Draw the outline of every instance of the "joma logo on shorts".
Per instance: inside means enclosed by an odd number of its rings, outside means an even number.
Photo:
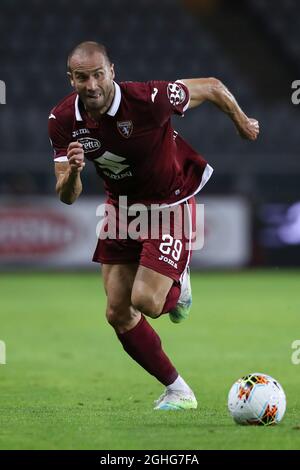
[[[0,104],[6,104],[6,86],[4,81],[0,80]]]
[[[170,259],[162,255],[159,257],[159,261],[160,260],[166,263],[171,265],[172,266],[176,269],[178,268],[177,263]]]

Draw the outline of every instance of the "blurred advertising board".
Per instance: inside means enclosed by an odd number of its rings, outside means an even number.
[[[94,268],[98,267],[91,260],[97,242],[96,229],[103,219],[95,214],[98,206],[104,203],[104,197],[86,197],[82,196],[71,206],[60,203],[56,197],[34,197],[10,200],[6,198],[0,198],[0,265],[2,270],[19,267],[40,269],[55,268],[59,269]],[[238,197],[221,197],[209,196],[197,200],[197,210],[199,214],[199,223],[197,230],[202,230],[204,234],[204,245],[202,249],[193,252],[192,267],[238,267],[246,265],[251,259],[251,226],[250,209],[246,200]],[[204,229],[203,226],[203,212],[204,214]]]
[[[25,266],[45,268],[49,267],[62,268],[78,267],[89,265],[96,242],[96,236],[94,227],[96,223],[95,206],[99,203],[98,199],[81,198],[74,205],[70,206],[60,203],[56,197],[37,197],[12,201],[0,199],[0,263],[2,267],[7,266]]]
[[[193,253],[192,266],[199,267],[233,268],[245,266],[250,263],[252,254],[252,238],[251,209],[248,201],[244,198],[236,196],[209,196],[197,199],[197,203],[204,203],[204,245],[202,249]],[[199,217],[199,222],[201,221],[201,217]],[[197,229],[200,229],[199,224]]]

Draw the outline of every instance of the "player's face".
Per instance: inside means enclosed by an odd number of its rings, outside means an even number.
[[[112,100],[114,87],[113,83],[114,75],[114,68],[101,53],[97,52],[89,56],[75,56],[72,58],[70,63],[71,71],[70,77],[72,85],[79,95],[81,100],[84,104],[87,111],[99,111],[106,110],[109,106]]]

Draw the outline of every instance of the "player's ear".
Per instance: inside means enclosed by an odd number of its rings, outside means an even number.
[[[72,73],[71,72],[67,72],[67,75],[70,81],[72,87],[74,87],[74,81],[72,75]]]
[[[113,79],[115,78],[114,64],[111,64],[110,68],[111,67],[112,80]]]

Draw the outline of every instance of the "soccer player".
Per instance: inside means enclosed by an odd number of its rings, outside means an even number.
[[[49,117],[49,133],[54,151],[55,172],[57,178],[56,191],[61,201],[72,205],[82,192],[81,173],[85,166],[85,159],[93,162],[97,173],[104,181],[108,204],[114,207],[118,226],[122,225],[120,214],[120,196],[127,196],[129,208],[134,203],[143,203],[150,214],[152,204],[158,204],[187,213],[189,229],[181,238],[176,238],[174,217],[170,223],[167,231],[160,229],[159,237],[141,236],[135,239],[118,236],[98,240],[93,260],[102,264],[102,273],[107,300],[106,315],[125,351],[150,374],[167,388],[155,404],[155,410],[181,410],[197,408],[197,402],[194,393],[178,372],[163,350],[159,336],[147,321],[146,317],[156,318],[167,312],[173,322],[178,323],[188,315],[192,300],[188,266],[191,254],[191,241],[195,226],[195,196],[211,176],[212,169],[202,157],[172,129],[171,120],[172,114],[182,115],[188,109],[196,107],[205,101],[210,101],[230,117],[241,137],[255,141],[259,132],[258,122],[246,116],[231,93],[218,79],[212,78],[183,79],[174,81],[124,82],[116,83],[114,68],[103,45],[91,41],[78,44],[68,56],[67,73],[74,91],[53,108]]]

